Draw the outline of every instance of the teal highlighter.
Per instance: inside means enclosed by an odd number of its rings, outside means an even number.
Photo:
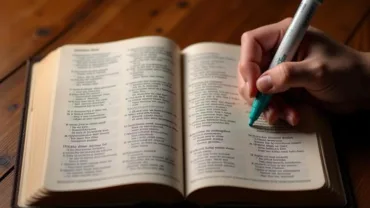
[[[291,61],[295,54],[302,40],[311,20],[313,15],[317,8],[323,1],[321,0],[302,0],[302,1],[295,14],[292,21],[287,30],[270,64],[269,69],[274,67],[279,64],[285,61]],[[268,105],[270,101],[272,96],[258,92],[254,101],[251,108],[249,116],[249,126],[253,126],[254,122],[257,120]]]

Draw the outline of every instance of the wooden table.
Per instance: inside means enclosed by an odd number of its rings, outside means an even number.
[[[267,24],[272,23],[293,15],[299,3],[298,0],[163,0],[65,0],[58,1],[45,0],[2,0],[0,10],[0,164],[0,207],[10,207],[15,161],[25,86],[25,61],[32,56],[44,55],[57,47],[67,43],[86,43],[118,40],[143,35],[161,35],[171,38],[182,47],[201,41],[218,41],[239,44],[241,35],[245,31]],[[370,0],[327,0],[319,9],[313,20],[312,25],[319,28],[336,40],[359,50],[370,51]],[[346,152],[346,157],[354,190],[359,207],[370,207],[370,146],[365,143],[351,142]],[[369,138],[369,133],[361,134],[360,131],[352,132],[348,129],[348,133],[365,139]]]

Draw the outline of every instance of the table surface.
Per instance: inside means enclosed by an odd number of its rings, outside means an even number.
[[[276,22],[288,16],[293,16],[299,2],[298,0],[195,0],[67,0],[60,1],[43,0],[2,0],[0,10],[0,89],[0,207],[9,207],[13,187],[14,169],[22,110],[24,103],[26,60],[30,57],[44,55],[62,45],[69,43],[86,43],[111,41],[146,35],[159,35],[171,38],[183,48],[190,44],[203,41],[216,41],[239,44],[242,33],[260,26]],[[313,18],[312,25],[322,30],[334,39],[361,51],[370,51],[370,0],[329,0],[324,3]],[[345,156],[357,203],[359,207],[370,207],[370,146],[363,142],[350,142],[345,152]],[[354,137],[367,137],[370,133],[364,134],[349,132]]]

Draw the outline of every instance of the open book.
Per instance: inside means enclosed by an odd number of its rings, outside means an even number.
[[[182,50],[172,41],[162,37],[141,37],[116,42],[93,44],[66,45],[52,52],[32,67],[23,145],[16,205],[22,207],[51,205],[56,206],[81,205],[134,204],[140,202],[148,202],[169,204],[184,201],[204,205],[214,204],[287,205],[300,206],[329,205],[342,206],[346,204],[346,199],[330,127],[314,109],[306,107],[299,126],[292,128],[282,122],[272,126],[259,119],[252,128],[248,126],[249,107],[237,93],[237,67],[240,50],[239,46],[220,43],[197,43]]]

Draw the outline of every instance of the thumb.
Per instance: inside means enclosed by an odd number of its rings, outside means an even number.
[[[268,70],[259,77],[256,84],[258,89],[260,92],[269,94],[274,93],[278,93],[286,91],[291,88],[300,87],[307,88],[312,81],[313,70],[310,69],[310,64],[305,60],[298,62],[285,62],[278,65]]]

